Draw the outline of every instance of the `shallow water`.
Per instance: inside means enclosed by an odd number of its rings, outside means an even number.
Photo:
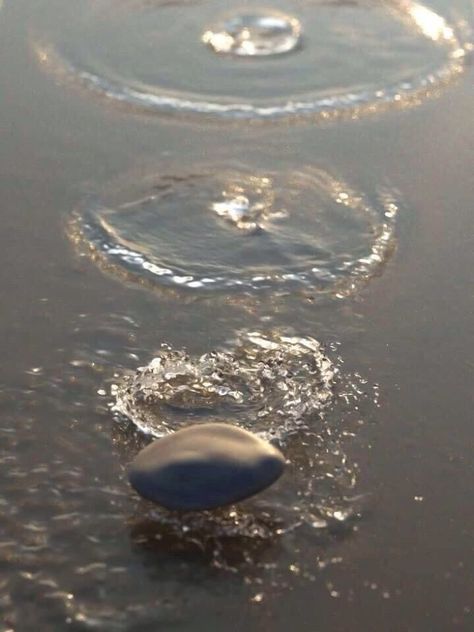
[[[211,3],[118,2],[112,14],[108,0],[67,4],[53,0],[6,0],[0,15],[0,180],[2,196],[2,352],[0,402],[0,609],[5,630],[315,630],[422,630],[473,629],[472,466],[473,283],[472,70],[468,62],[404,107],[354,109],[338,120],[272,121],[262,126],[193,115],[176,117],[126,101],[115,107],[116,90],[100,98],[104,81],[132,81],[218,98],[233,97],[280,101],[287,91],[358,91],[389,77],[385,90],[410,76],[417,81],[453,63],[451,43],[431,40],[377,3],[323,3],[277,2],[274,9],[298,17],[302,26],[301,47],[278,57],[251,59],[222,57],[202,44],[202,33],[220,18]],[[223,416],[274,437],[289,460],[288,472],[273,489],[233,509],[184,517],[164,512],[139,500],[127,484],[125,466],[148,439],[136,426],[159,422],[169,431],[185,422]],[[468,51],[472,3],[427,0],[425,5],[453,26],[456,40]],[[180,277],[269,280],[237,288],[151,276],[142,263],[148,261]],[[124,243],[143,258],[140,265],[112,255],[110,247]],[[97,90],[68,71],[87,66],[101,78]],[[145,411],[140,366],[154,370]],[[318,266],[310,280],[274,282],[288,272],[301,275]],[[368,260],[340,280],[340,262]],[[316,87],[306,68],[323,55]],[[376,262],[371,259],[379,235],[389,234]],[[161,374],[156,357],[169,360],[174,376]],[[174,15],[175,30],[165,29],[161,11]],[[196,71],[214,63],[213,81]],[[62,69],[43,56],[52,47]],[[363,38],[360,57],[350,54]],[[159,39],[157,57],[148,54]],[[238,8],[227,2],[221,13]],[[227,63],[236,68],[232,82]]]

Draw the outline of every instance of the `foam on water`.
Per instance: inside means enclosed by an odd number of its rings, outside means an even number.
[[[33,50],[44,69],[119,104],[152,112],[204,115],[216,118],[270,120],[286,117],[310,117],[325,120],[341,117],[355,117],[390,107],[403,107],[415,104],[435,93],[462,72],[472,40],[470,30],[463,39],[455,26],[429,7],[411,0],[389,0],[379,3],[363,0],[348,3],[294,0],[288,4],[292,15],[266,13],[252,0],[228,18],[221,0],[202,0],[198,2],[139,3],[128,0],[118,5],[110,0],[80,0],[71,7],[61,1],[52,21],[34,26]],[[213,56],[202,44],[202,39],[219,54]],[[306,34],[303,47],[299,46],[302,28]],[[215,25],[216,18],[223,10],[225,16]]]
[[[103,196],[93,203],[87,202],[74,216],[68,232],[77,246],[111,271],[138,282],[192,289],[249,291],[262,289],[285,290],[291,287],[307,288],[315,292],[344,296],[373,275],[384,265],[393,250],[398,200],[388,189],[367,198],[341,180],[317,168],[280,173],[266,172],[259,174],[243,168],[223,170],[221,166],[208,165],[191,172],[152,176]]]

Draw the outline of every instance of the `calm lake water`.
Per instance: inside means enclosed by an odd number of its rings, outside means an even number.
[[[470,61],[473,8],[471,0],[379,1],[280,0],[265,3],[264,25],[259,3],[175,0],[5,0],[0,11],[0,182],[2,218],[0,436],[0,630],[253,631],[441,631],[474,628],[473,393],[474,356],[473,73]],[[126,465],[148,440],[190,423],[225,418],[277,441],[290,462],[285,475],[272,489],[236,508],[185,517],[164,512],[140,500],[127,484]],[[134,372],[158,356],[167,368],[147,381]],[[241,15],[250,16],[251,28],[242,36]],[[143,406],[143,389],[152,399]]]

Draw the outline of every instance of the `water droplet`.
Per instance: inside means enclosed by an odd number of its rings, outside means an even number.
[[[222,199],[211,204],[212,210],[219,216],[223,218],[236,227],[245,231],[252,231],[264,228],[265,222],[286,217],[286,211],[275,208],[275,194],[272,187],[272,182],[270,178],[253,176],[240,182],[230,180],[222,192]]]
[[[229,219],[238,225],[241,222],[249,217],[250,205],[248,198],[244,196],[236,196],[238,197],[229,198],[224,202],[219,202],[212,205],[213,210],[219,215]]]
[[[217,53],[231,54],[236,56],[249,57],[254,57],[284,54],[296,49],[300,43],[301,33],[301,25],[296,18],[277,12],[270,12],[263,10],[251,13],[242,12],[226,17],[202,35],[202,41]]]

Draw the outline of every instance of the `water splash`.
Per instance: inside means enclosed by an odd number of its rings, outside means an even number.
[[[253,13],[238,13],[225,18],[203,34],[202,41],[206,44],[215,52],[221,54],[228,54],[245,57],[254,57],[284,54],[296,49],[299,45],[301,34],[301,25],[297,19],[278,12],[261,10]]]
[[[151,7],[127,0],[118,12],[109,0],[93,3],[83,0],[80,11],[75,7],[69,18],[67,6],[61,2],[55,15],[60,24],[44,26],[32,42],[34,53],[44,69],[63,80],[72,82],[123,106],[151,112],[208,116],[214,118],[268,120],[307,117],[324,121],[342,118],[354,118],[391,108],[403,108],[419,104],[423,99],[433,96],[463,72],[472,46],[472,29],[461,28],[425,5],[411,0],[389,0],[380,4],[362,0],[348,3],[294,2],[307,36],[299,55],[279,55],[277,60],[270,53],[294,51],[300,41],[301,30],[291,17],[270,21],[271,26],[262,29],[246,26],[245,19],[257,24],[263,19],[252,3],[235,20],[207,30],[204,35],[204,41],[221,54],[210,56],[202,45],[202,30],[222,7],[218,0],[203,0],[197,3],[153,3]],[[238,56],[254,57],[252,64],[235,64]],[[98,42],[108,41],[106,55]]]
[[[162,436],[187,425],[193,420],[232,419],[233,423],[269,438],[281,441],[303,426],[310,415],[322,411],[332,400],[332,390],[337,369],[323,352],[315,339],[284,336],[264,336],[254,331],[241,336],[233,351],[213,351],[193,360],[184,351],[163,347],[158,357],[114,389],[116,401],[114,411],[128,417],[139,430],[154,437]]]
[[[297,287],[342,297],[357,289],[360,283],[374,275],[386,262],[393,250],[398,200],[389,190],[382,191],[370,199],[354,190],[346,183],[319,169],[278,173],[250,173],[244,169],[224,171],[220,166],[209,165],[198,170],[147,178],[143,184],[132,183],[133,193],[116,191],[111,197],[83,207],[74,216],[68,231],[75,244],[112,272],[121,273],[138,282],[192,289],[248,291],[270,289],[274,291]]]
[[[277,406],[285,405],[291,419],[291,403],[283,390],[280,396],[273,376],[288,371],[282,378],[299,392],[304,403],[310,390],[303,391],[303,381],[322,383],[308,407],[304,430],[286,433],[282,419],[281,441],[290,464],[275,488],[236,507],[184,516],[164,511],[137,498],[127,484],[124,468],[147,440],[132,423],[112,422],[105,390],[127,372],[133,373],[139,357],[147,356],[154,337],[143,321],[132,321],[129,313],[113,314],[109,310],[78,315],[71,323],[71,346],[51,349],[41,368],[27,366],[13,389],[4,384],[0,389],[2,455],[0,461],[1,491],[0,559],[5,572],[1,580],[5,622],[26,630],[34,618],[36,629],[61,629],[66,620],[72,627],[125,630],[132,626],[168,628],[175,623],[192,622],[204,606],[211,608],[219,587],[232,591],[242,603],[257,593],[284,593],[300,581],[325,580],[321,559],[333,557],[337,539],[350,536],[366,510],[366,501],[357,490],[358,469],[348,456],[351,424],[359,429],[358,420],[365,416],[360,380],[343,375],[340,360],[310,337],[296,336],[293,331],[263,333],[245,332],[216,353],[234,357],[245,375],[237,387],[245,394],[244,385],[253,365],[262,382],[262,393]],[[194,400],[202,409],[194,423],[212,412],[212,404],[202,411],[204,384],[190,396],[191,404],[179,400],[168,429],[179,427],[178,416],[186,417]],[[242,418],[250,420],[252,406],[257,412],[258,391],[254,404],[236,403]],[[199,378],[202,365],[197,357],[187,356]],[[25,595],[35,595],[34,607],[25,610]],[[157,356],[170,358],[173,350],[165,347]],[[270,374],[265,375],[260,359],[267,363]],[[265,427],[274,425],[269,416]],[[84,585],[96,587],[84,592]]]
[[[215,546],[237,536],[258,542],[268,540],[302,529],[313,535],[347,529],[363,510],[365,499],[356,494],[357,469],[345,452],[341,421],[334,423],[331,412],[337,408],[342,416],[341,402],[360,401],[360,383],[352,383],[340,374],[338,358],[331,360],[318,341],[313,338],[278,333],[241,332],[234,343],[225,350],[216,350],[193,359],[183,350],[176,350],[164,345],[155,359],[112,387],[114,401],[113,409],[120,427],[125,417],[135,430],[155,439],[162,437],[192,423],[203,423],[214,420],[226,421],[250,430],[279,446],[289,460],[288,473],[264,493],[237,506],[217,512],[205,512],[184,517],[154,507],[149,517],[155,528],[167,537],[182,538],[184,528],[186,537],[199,540],[204,548],[211,542]]]

